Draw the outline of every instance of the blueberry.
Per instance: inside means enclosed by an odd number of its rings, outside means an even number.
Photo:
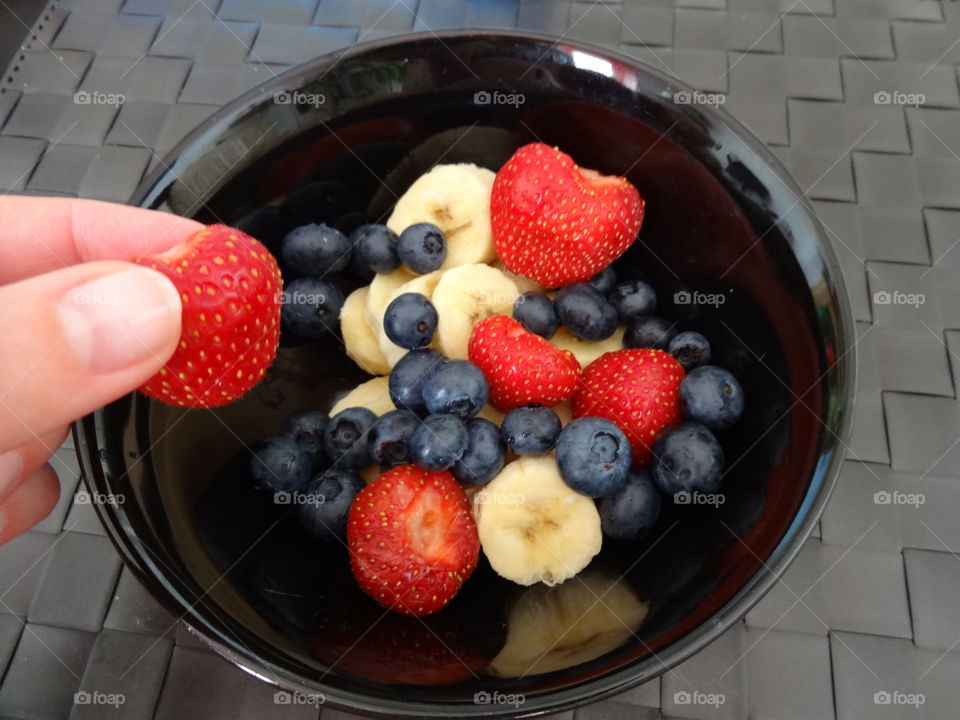
[[[324,447],[324,434],[329,418],[326,413],[316,410],[307,409],[292,413],[284,422],[280,429],[280,434],[291,438],[312,458],[314,468],[324,462],[326,458]]]
[[[672,496],[679,492],[689,492],[714,493],[721,484],[724,461],[724,453],[719,443],[707,427],[698,423],[686,422],[663,430],[654,441],[652,473],[655,482],[663,493]]]
[[[615,309],[601,294],[585,283],[576,283],[564,287],[558,292],[554,305],[560,323],[574,335],[584,340],[599,341],[608,338],[615,332],[617,325],[617,315]]]
[[[351,245],[347,237],[337,229],[324,224],[309,224],[294,229],[284,237],[281,246],[281,254],[286,266],[303,275],[322,275],[343,270],[348,266],[351,256]]]
[[[625,483],[632,459],[630,446],[624,433],[614,424],[608,420],[594,417],[583,417],[572,421],[561,432],[556,444],[558,465],[562,478],[574,490],[590,497],[602,497],[617,492]]]
[[[612,267],[610,265],[588,281],[590,286],[604,297],[608,297],[614,289],[617,283],[617,279],[616,274]]]
[[[507,414],[501,424],[501,434],[506,444],[510,446],[517,455],[541,455],[553,449],[562,428],[560,419],[551,409],[540,406],[528,406],[514,409]]]
[[[612,292],[609,299],[616,309],[620,322],[626,323],[635,318],[651,314],[656,310],[657,302],[655,291],[648,283],[637,280],[630,280],[617,285]]]
[[[708,341],[702,334],[691,331],[684,331],[676,335],[669,343],[668,350],[680,363],[687,371],[710,362],[711,355],[711,349]]]
[[[642,316],[637,318],[628,326],[624,336],[624,348],[653,348],[666,351],[670,343],[677,333],[674,324],[663,318],[652,316]]]
[[[401,263],[397,249],[398,235],[383,224],[367,224],[359,227],[350,234],[350,242],[354,248],[354,253],[358,260],[371,270],[377,273],[388,273],[398,268]]]
[[[413,349],[430,344],[437,327],[438,315],[434,306],[425,295],[410,292],[401,294],[389,303],[385,311],[383,321],[384,332],[394,344],[407,349]]]
[[[661,508],[661,496],[648,471],[640,469],[630,472],[623,487],[613,494],[599,500],[598,505],[602,530],[607,536],[624,540],[634,540],[642,538],[655,524]]]
[[[250,472],[258,485],[277,491],[293,491],[304,485],[309,479],[311,464],[310,456],[291,438],[284,436],[275,436],[265,440],[253,448],[253,455],[250,460]]]
[[[415,430],[420,426],[420,420],[415,414],[407,410],[395,410],[386,413],[378,418],[369,433],[368,438],[369,451],[373,461],[384,467],[392,467],[410,462],[410,442]]]
[[[553,302],[543,294],[535,291],[531,291],[520,295],[515,302],[513,309],[513,317],[529,331],[548,339],[556,333],[559,325]]]
[[[448,469],[460,459],[466,450],[469,442],[469,437],[466,427],[460,418],[449,414],[434,414],[424,419],[413,435],[411,441],[411,455],[413,462],[423,469],[436,471]]]
[[[352,407],[342,411],[330,419],[326,429],[324,438],[326,451],[332,463],[339,469],[358,469],[370,464],[371,460],[368,445],[368,433],[378,418],[370,409],[359,407]]]
[[[433,369],[443,362],[443,356],[433,350],[425,349],[419,349],[409,352],[400,359],[391,371],[388,381],[388,392],[396,408],[407,409],[420,416],[426,416],[429,412],[423,398],[423,387],[427,377]]]
[[[460,459],[452,466],[451,471],[455,478],[464,485],[472,486],[486,483],[498,474],[505,464],[506,448],[497,425],[483,418],[473,418],[467,422],[468,445]]]
[[[489,393],[489,387],[483,372],[474,364],[465,360],[449,360],[438,365],[429,373],[422,387],[422,399],[429,413],[452,414],[465,421],[478,413],[486,405]]]
[[[687,420],[700,423],[713,430],[726,429],[735,423],[743,413],[745,398],[739,383],[729,371],[714,365],[704,365],[691,371],[682,381],[679,393],[682,413]]]
[[[305,340],[318,340],[339,330],[339,316],[344,300],[342,293],[332,282],[311,277],[295,279],[288,283],[284,289],[281,316],[284,326],[294,335]]]
[[[404,229],[399,238],[397,248],[399,257],[403,264],[415,273],[424,274],[437,270],[442,266],[447,254],[446,240],[443,232],[436,226],[429,223],[419,223]]]
[[[346,535],[347,520],[351,502],[364,487],[364,483],[356,471],[344,470],[330,470],[312,478],[299,494],[296,512],[300,524],[307,533],[322,540],[344,539]]]

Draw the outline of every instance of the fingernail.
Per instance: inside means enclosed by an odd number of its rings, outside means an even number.
[[[18,477],[23,467],[23,459],[19,451],[12,450],[7,452],[0,454],[0,498],[3,498],[12,484]]]
[[[161,274],[146,268],[133,267],[94,280],[69,290],[59,303],[59,311],[65,335],[78,359],[93,372],[102,373],[115,371],[131,366],[152,356],[167,356],[179,336],[180,298],[173,284]]]

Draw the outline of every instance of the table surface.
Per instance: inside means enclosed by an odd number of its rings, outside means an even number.
[[[960,522],[960,410],[954,380],[960,364],[960,181],[960,100],[956,70],[960,60],[960,2],[929,0],[630,0],[599,2],[504,0],[76,0],[51,3],[38,19],[0,85],[0,187],[19,193],[124,201],[147,169],[218,106],[287,67],[353,43],[414,31],[464,27],[523,28],[611,47],[670,72],[703,91],[725,94],[727,108],[758,134],[791,169],[825,223],[847,279],[859,332],[859,387],[854,427],[840,481],[815,534],[777,587],[722,638],[671,672],[622,696],[565,714],[579,718],[954,718],[960,705]],[[54,457],[63,488],[59,505],[41,525],[0,550],[0,718],[108,717],[102,707],[73,704],[77,690],[124,693],[126,701],[114,718],[316,718],[315,708],[275,706],[272,689],[216,657],[152,601],[122,565],[88,505],[73,502],[80,474],[69,442]],[[78,90],[124,93],[123,107],[74,103]],[[719,707],[685,702],[684,691],[723,694]],[[888,302],[886,293],[919,293],[923,304]],[[897,93],[923,95],[918,106],[905,106]],[[923,504],[883,503],[915,493]],[[326,720],[345,715],[327,708]]]

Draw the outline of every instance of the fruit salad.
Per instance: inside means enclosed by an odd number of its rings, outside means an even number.
[[[716,433],[736,424],[746,404],[740,383],[729,371],[712,363],[708,339],[658,314],[658,293],[643,279],[619,276],[614,264],[639,237],[645,210],[643,198],[628,180],[582,168],[560,150],[536,142],[519,148],[497,172],[467,164],[438,165],[417,179],[399,199],[386,223],[362,225],[348,235],[325,225],[304,225],[285,235],[280,250],[281,267],[297,268],[276,307],[271,302],[279,276],[251,262],[265,259],[256,241],[221,227],[208,230],[195,260],[171,260],[193,333],[165,371],[185,375],[199,389],[212,361],[205,343],[219,323],[234,320],[232,301],[247,309],[242,324],[216,334],[220,346],[255,343],[251,325],[266,332],[256,353],[229,369],[238,386],[218,389],[220,399],[237,397],[258,379],[276,351],[277,318],[285,336],[305,342],[341,338],[348,356],[370,377],[329,407],[299,411],[253,450],[249,472],[263,489],[318,498],[295,506],[302,529],[347,555],[357,585],[376,602],[400,614],[422,616],[442,610],[469,579],[482,557],[500,577],[520,585],[556,586],[584,573],[605,543],[638,541],[654,529],[662,506],[684,493],[715,493],[723,486],[725,453]],[[206,299],[207,285],[229,285],[221,259],[235,254],[252,264],[229,278],[241,283],[251,298]],[[162,376],[144,387],[154,398],[193,403],[199,393],[174,395]],[[344,296],[332,275],[350,268],[370,279]]]

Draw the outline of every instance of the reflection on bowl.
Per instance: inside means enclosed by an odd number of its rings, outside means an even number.
[[[519,145],[536,139],[559,147],[585,166],[630,178],[648,202],[641,240],[615,266],[621,279],[642,278],[656,287],[664,315],[708,337],[717,363],[734,371],[750,400],[742,421],[720,435],[730,461],[722,506],[668,504],[652,535],[637,543],[606,541],[598,558],[577,578],[557,587],[519,587],[496,576],[485,561],[447,609],[421,620],[386,613],[355,587],[344,553],[304,535],[286,505],[275,503],[250,483],[240,450],[275,431],[286,414],[306,406],[327,409],[346,391],[368,378],[334,342],[284,346],[267,379],[242,401],[215,411],[180,411],[132,394],[77,424],[78,448],[92,491],[125,495],[125,505],[98,507],[113,542],[153,593],[232,661],[277,684],[306,693],[322,693],[326,703],[368,713],[430,716],[539,713],[583,703],[651,678],[696,651],[741,617],[781,573],[810,532],[830,491],[850,413],[852,323],[835,259],[801,194],[766,148],[721,110],[673,101],[687,87],[618,56],[523,34],[449,33],[373,43],[293,69],[223,109],[187,139],[137,194],[138,204],[240,226],[274,249],[287,230],[306,222],[327,222],[345,229],[385,217],[401,192],[434,163],[472,162],[496,170]],[[513,101],[492,102],[497,92]]]

